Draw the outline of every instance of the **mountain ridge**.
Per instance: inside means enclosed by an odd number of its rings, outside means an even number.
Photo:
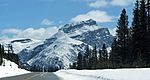
[[[48,71],[53,71],[53,70],[69,68],[69,65],[76,60],[77,56],[79,52],[85,52],[85,48],[88,46],[92,49],[95,45],[96,43],[99,50],[103,44],[106,44],[107,47],[110,47],[113,40],[113,36],[110,33],[108,29],[109,28],[102,28],[97,25],[96,21],[95,21],[91,19],[89,20],[75,23],[71,23],[63,26],[64,27],[59,28],[58,32],[52,36],[48,38],[43,41],[40,41],[35,44],[34,43],[22,48],[25,48],[18,52],[20,59],[19,67],[24,68],[30,70],[37,69],[37,71],[42,71],[43,68],[47,70]],[[22,46],[31,42],[34,42],[34,40],[25,39],[28,40],[24,42],[22,39],[23,43],[17,42],[15,41],[21,41],[19,40],[15,40],[13,44],[16,43],[20,43]],[[34,47],[33,45],[34,44]]]

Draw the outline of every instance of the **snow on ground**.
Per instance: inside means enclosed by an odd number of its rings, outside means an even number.
[[[55,74],[59,77],[63,78],[63,80],[150,80],[150,68],[142,68],[140,69],[112,69],[96,70],[60,70],[56,72],[53,73]],[[4,63],[5,61],[5,66],[0,66],[0,78],[5,77],[7,77],[19,75],[29,73],[31,72],[21,69],[19,69],[17,65],[15,63],[5,60]]]
[[[64,78],[64,80],[150,80],[150,68],[145,68],[141,69],[114,69],[98,70],[61,70],[57,72],[55,72],[56,75],[60,77]]]
[[[30,72],[23,69],[19,69],[17,64],[14,63],[5,59],[4,58],[4,63],[3,63],[1,67],[0,65],[0,78],[5,77],[7,77],[19,75],[23,74],[30,73]],[[3,66],[4,64],[5,62],[5,66]]]

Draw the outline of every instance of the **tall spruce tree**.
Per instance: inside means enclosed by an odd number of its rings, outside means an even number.
[[[77,62],[77,69],[80,70],[83,68],[83,56],[81,52],[78,53]]]
[[[91,56],[91,52],[89,46],[87,45],[85,54],[84,58],[85,58],[84,62],[85,60],[85,65],[84,65],[86,69],[90,69],[91,65],[90,64],[90,60],[89,60]]]
[[[103,63],[102,50],[100,48],[98,52],[99,56],[98,59],[98,63],[97,68],[99,69],[103,68]]]
[[[139,52],[141,47],[140,45],[142,44],[138,42],[143,41],[139,39],[142,39],[140,37],[142,36],[138,36],[142,34],[138,31],[142,30],[139,28],[141,28],[140,25],[140,18],[139,14],[140,16],[139,10],[140,12],[139,7],[139,1],[137,0],[135,4],[135,7],[133,12],[133,16],[132,29],[132,34],[131,32],[132,36],[132,53],[131,58],[132,56],[132,62],[134,62],[134,66],[139,66],[137,65],[136,65],[139,58],[138,54],[139,56]]]
[[[146,59],[145,60],[147,65],[150,65],[150,0],[147,0],[146,7],[146,11],[147,15],[145,16],[147,16],[146,21],[147,30],[146,41],[147,44],[145,50],[146,48],[146,53],[145,57]]]
[[[108,57],[108,53],[106,47],[106,46],[107,45],[103,44],[101,52],[103,60],[103,66],[104,68],[108,68],[109,66]]]
[[[147,23],[149,31],[150,31],[150,0],[147,0]]]
[[[138,44],[139,42],[139,51],[137,52],[140,56],[141,55],[143,62],[145,65],[147,62],[147,49],[148,45],[147,44],[148,38],[146,37],[147,33],[146,19],[146,5],[144,4],[146,4],[145,0],[141,0],[140,3],[139,17],[140,19],[139,20],[140,24],[139,22],[139,28],[140,28],[138,32],[139,32],[138,38],[139,38],[138,42],[139,40]]]
[[[96,69],[97,63],[97,48],[95,44],[93,51],[92,49],[92,60],[91,58],[92,62],[92,69]]]
[[[108,53],[106,47],[106,46],[107,45],[103,44],[101,52],[103,57],[105,60],[108,59]]]
[[[119,68],[121,66],[121,62],[122,62],[121,60],[121,56],[119,52],[121,52],[119,50],[119,46],[117,40],[115,38],[112,45],[112,50],[111,51],[109,61],[110,59],[111,65],[110,67],[113,68]]]
[[[126,13],[126,11],[127,10],[123,9],[117,24],[117,31],[116,29],[117,35],[116,33],[117,38],[115,42],[114,40],[114,43],[112,47],[112,50],[111,57],[113,61],[111,62],[116,63],[117,63],[117,67],[127,67],[124,65],[127,65],[129,60],[128,55],[131,54],[127,51],[131,50],[129,48],[129,44],[130,36],[129,35],[130,31],[129,33],[128,22],[128,17]],[[119,60],[115,59],[114,61],[114,59],[117,54],[118,57],[117,58],[121,60]],[[116,49],[117,46],[117,51]],[[123,65],[120,64],[125,64]],[[114,50],[116,51],[113,51]],[[114,62],[115,61],[117,62]]]
[[[127,10],[123,9],[121,15],[120,14],[120,19],[118,21],[117,28],[117,32],[116,30],[117,34],[116,33],[117,37],[117,41],[119,46],[118,50],[119,48],[119,53],[121,57],[121,60],[123,64],[127,64],[128,58],[128,54],[131,54],[127,51],[129,51],[128,47],[129,49],[129,34],[128,21],[128,17],[126,13],[126,11]]]

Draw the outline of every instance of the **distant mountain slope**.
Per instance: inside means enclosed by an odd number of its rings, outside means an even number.
[[[103,44],[106,44],[107,47],[110,47],[112,43],[113,39],[113,36],[112,36],[107,28],[102,28],[97,25],[96,21],[95,21],[91,19],[90,20],[74,23],[67,24],[60,28],[58,32],[52,36],[47,39],[43,41],[39,41],[30,39],[16,40],[11,41],[12,46],[13,45],[15,52],[17,52],[19,54],[20,58],[20,67],[25,68],[30,70],[35,69],[39,69],[37,70],[42,71],[43,68],[50,71],[63,68],[68,68],[70,63],[74,62],[76,60],[77,56],[80,51],[84,51],[86,46],[88,45],[91,48],[96,45],[99,49],[101,48]]]
[[[92,31],[84,32],[83,34],[71,37],[71,38],[82,41],[87,44],[93,46],[97,45],[98,48],[101,48],[103,44],[106,44],[107,47],[111,47],[111,45],[113,41],[113,36],[112,36],[107,28],[102,28]]]
[[[96,21],[95,21],[91,19],[90,20],[84,21],[81,22],[68,24],[61,28],[59,29],[62,30],[72,38],[78,40],[82,41],[87,44],[93,46],[95,46],[96,43],[97,47],[101,48],[103,44],[106,44],[107,47],[110,47],[113,41],[113,37],[110,33],[108,29],[109,28],[101,28],[98,26],[97,25]]]
[[[43,43],[41,40],[30,39],[22,38],[18,38],[14,39],[2,39],[0,40],[0,44],[3,44],[4,45],[6,50],[7,50],[7,45],[10,44],[13,46],[14,53],[17,54],[21,51],[26,48],[27,49],[31,49],[40,44]]]
[[[69,36],[62,31],[59,31],[59,32],[55,34],[55,35],[48,39],[42,44],[38,46],[31,50],[27,50],[25,49],[19,54],[20,56],[22,65],[24,65],[28,64],[28,65],[33,67],[34,66],[38,66],[40,68],[50,69],[61,68],[68,68],[70,63],[74,61],[76,58],[79,51],[83,51],[85,46],[86,46],[86,44],[80,41],[75,40],[69,37],[67,37]],[[24,64],[25,63],[27,64]]]
[[[65,33],[66,33],[71,37],[83,34],[84,32],[93,31],[98,29],[101,27],[97,26],[97,25],[96,21],[95,21],[91,19],[90,20],[79,22],[67,24],[65,25],[61,28],[58,30],[63,30],[64,32]]]

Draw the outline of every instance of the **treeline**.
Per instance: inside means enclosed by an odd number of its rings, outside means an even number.
[[[17,64],[19,64],[19,59],[18,55],[14,53],[12,45],[8,44],[7,49],[6,49],[3,47],[5,46],[0,44],[0,64],[1,66],[3,62],[3,58],[11,61]]]
[[[126,13],[125,9],[123,9],[117,24],[117,28],[116,33],[117,31],[116,38],[113,43],[112,46],[112,50],[110,54],[110,60],[114,68],[135,67],[135,68],[144,67],[150,67],[150,9],[149,11],[150,5],[149,0],[140,0],[142,1],[137,0],[135,4],[135,6],[133,10],[133,20],[132,25],[130,28],[128,24],[128,17]]]
[[[86,69],[100,69],[109,68],[110,67],[109,62],[109,53],[108,53],[105,45],[104,43],[102,49],[97,50],[96,44],[94,48],[95,49],[90,49],[88,45],[86,48],[86,49],[85,53],[83,53],[79,52],[77,59],[78,60],[71,65],[69,66],[73,69],[79,69],[77,70]]]
[[[122,10],[120,17],[116,26],[117,27],[116,34],[116,38],[115,38],[111,48],[113,49],[111,51],[108,55],[105,44],[104,44],[102,48],[99,48],[102,50],[97,50],[95,45],[94,50],[89,50],[89,48],[88,47],[85,53],[79,53],[77,58],[77,62],[73,63],[73,65],[71,65],[71,68],[78,69],[96,69],[103,68],[101,69],[112,68],[139,68],[150,67],[150,1],[148,0],[137,0],[135,4],[135,6],[133,10],[133,17],[132,26],[129,26],[128,16],[125,9]]]

